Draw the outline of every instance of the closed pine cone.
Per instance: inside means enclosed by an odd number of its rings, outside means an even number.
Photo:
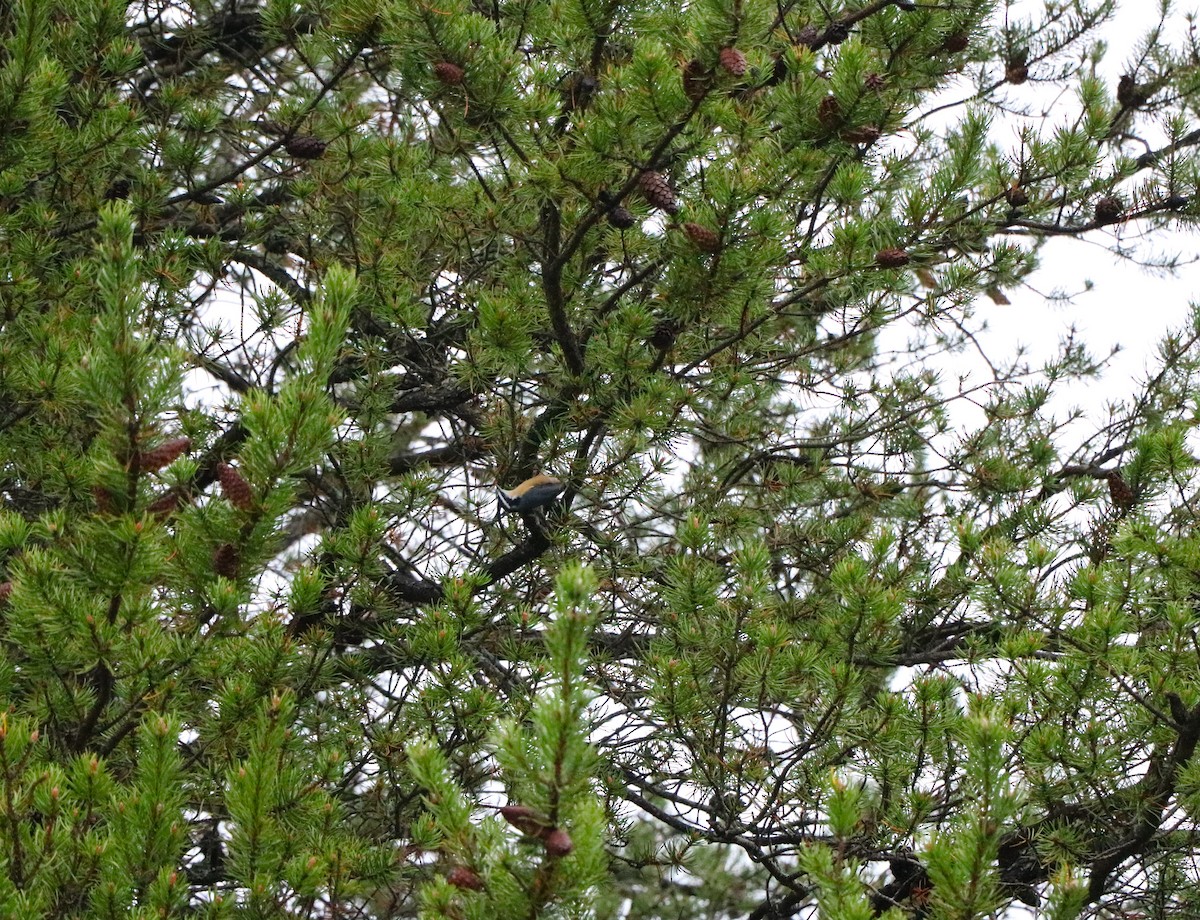
[[[665,177],[655,171],[647,171],[640,176],[638,184],[642,194],[650,204],[663,210],[670,214],[676,214],[679,209],[679,203],[671,186]]]

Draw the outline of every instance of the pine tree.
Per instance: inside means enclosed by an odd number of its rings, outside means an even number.
[[[1200,673],[1195,407],[1200,398],[1200,316],[1166,338],[1142,388],[1103,416],[1057,411],[1054,399],[1104,367],[1075,340],[1045,366],[991,354],[992,380],[969,389],[938,373],[941,355],[964,346],[1038,266],[1041,242],[1063,236],[1107,243],[1119,257],[1138,233],[1169,249],[1195,221],[1197,61],[1191,35],[1167,16],[1104,81],[1106,2],[1028,4],[1028,19],[991,0],[732,0],[536,3],[508,0],[12,1],[0,11],[0,915],[52,917],[985,918],[1040,904],[1048,917],[1198,916]],[[543,473],[562,481],[545,500],[505,512],[495,497]]]

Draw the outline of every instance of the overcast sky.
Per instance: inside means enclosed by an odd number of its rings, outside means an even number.
[[[1074,325],[1094,356],[1105,356],[1115,345],[1122,347],[1101,381],[1076,388],[1061,402],[1101,409],[1105,402],[1127,398],[1154,364],[1155,348],[1167,331],[1184,326],[1192,300],[1200,300],[1200,265],[1196,261],[1200,248],[1200,235],[1175,230],[1148,234],[1138,225],[1117,224],[1081,239],[1056,239],[1042,249],[1041,269],[1029,279],[1028,286],[1006,291],[1012,305],[1000,306],[981,299],[977,309],[990,328],[980,339],[988,354],[1000,359],[1024,345],[1032,358],[1049,358]],[[1118,0],[1118,18],[1104,34],[1110,46],[1099,71],[1113,86],[1134,60],[1136,43],[1157,20],[1158,0]],[[1179,255],[1183,264],[1174,278],[1143,269],[1136,262],[1120,260],[1111,251],[1116,241],[1141,256]],[[1049,122],[1066,120],[1076,107],[1073,96],[1055,96],[1033,82],[1009,89],[1020,101],[1056,100]],[[1173,4],[1172,31],[1182,36],[1186,13],[1200,10],[1199,0]],[[1017,136],[1018,122],[995,124],[995,138],[1011,149]],[[1070,302],[1055,301],[1049,296],[1057,292],[1074,294]],[[1040,7],[1042,0],[1012,5],[1013,15],[1035,3]],[[956,372],[963,365],[955,361]]]

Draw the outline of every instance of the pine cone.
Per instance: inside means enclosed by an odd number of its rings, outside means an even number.
[[[169,489],[147,507],[147,511],[153,516],[161,518],[168,517],[180,507],[182,496],[176,489]]]
[[[574,847],[573,842],[569,834],[560,828],[554,828],[545,833],[542,838],[544,848],[547,854],[552,857],[563,857],[572,852]]]
[[[1029,77],[1028,58],[1028,52],[1024,49],[1016,49],[1010,52],[1005,64],[1006,68],[1005,77],[1006,81],[1015,85],[1023,84]]]
[[[743,52],[731,47],[724,47],[719,53],[718,59],[720,64],[731,76],[738,77],[744,76],[747,70],[747,62]]]
[[[817,108],[817,118],[821,125],[828,129],[833,129],[841,122],[842,114],[840,104],[835,96],[828,95],[822,99]]]
[[[6,606],[13,591],[13,581],[5,581],[0,583],[0,607]]]
[[[1123,204],[1120,199],[1114,196],[1105,196],[1097,201],[1094,208],[1094,216],[1097,223],[1102,225],[1115,222],[1120,219],[1124,209]]]
[[[1022,84],[1028,80],[1029,72],[1028,66],[1024,65],[1011,65],[1006,68],[1005,77],[1006,81],[1012,84],[1017,85]]]
[[[882,135],[881,131],[878,127],[869,125],[859,127],[846,130],[840,133],[840,138],[845,142],[858,145],[869,145],[874,143],[879,140]]]
[[[1122,512],[1126,512],[1133,508],[1136,501],[1136,496],[1133,490],[1119,472],[1111,472],[1108,477],[1110,497],[1115,508]]]
[[[678,325],[669,319],[663,319],[657,323],[651,335],[647,340],[648,344],[660,351],[665,351],[673,345],[677,337],[679,330]]]
[[[864,79],[863,83],[865,88],[874,92],[878,92],[882,90],[886,87],[886,77],[876,72],[870,72]]]
[[[797,44],[811,48],[817,46],[821,41],[819,30],[812,24],[810,23],[800,28],[797,33],[795,39]]]
[[[223,543],[214,550],[212,563],[214,571],[219,575],[231,579],[236,578],[239,562],[239,555],[236,547],[229,543]]]
[[[284,147],[288,154],[298,159],[320,159],[324,154],[328,144],[319,138],[308,135],[290,137],[285,143]]]
[[[788,64],[785,55],[781,53],[777,53],[773,55],[771,68],[765,82],[765,86],[775,86],[780,84],[786,80],[788,72]]]
[[[703,252],[714,253],[720,250],[720,240],[718,234],[708,227],[692,222],[684,222],[682,226],[683,231],[695,246]]]
[[[875,256],[875,262],[880,266],[884,268],[896,268],[904,266],[908,264],[910,260],[910,255],[904,248],[887,248],[877,252]]]
[[[628,209],[621,205],[617,205],[609,209],[606,215],[609,224],[616,228],[623,230],[632,228],[637,222],[636,216]]]
[[[712,85],[711,72],[699,59],[692,59],[682,66],[682,80],[684,92],[688,99],[695,103],[702,101],[708,93]]]
[[[464,866],[456,866],[447,873],[446,879],[449,884],[457,888],[468,890],[477,891],[484,888],[484,882],[476,872]]]
[[[465,72],[462,67],[449,61],[440,61],[433,66],[434,74],[437,79],[444,84],[454,86],[464,83]]]
[[[1027,204],[1029,200],[1028,193],[1018,184],[1014,183],[1005,191],[1005,198],[1008,204],[1014,208],[1019,208]]]
[[[123,200],[128,198],[131,190],[131,181],[127,178],[118,178],[113,181],[106,190],[104,194],[104,200]]]
[[[217,468],[217,473],[225,498],[236,508],[243,511],[253,510],[254,504],[252,488],[239,471],[226,463],[220,463]]]
[[[100,485],[96,485],[91,488],[92,498],[98,512],[102,514],[108,515],[116,513],[112,495],[109,490]]]
[[[956,32],[947,36],[942,43],[942,49],[951,53],[959,53],[966,50],[969,46],[970,42],[969,34],[965,32]]]
[[[157,447],[139,454],[137,458],[137,464],[139,469],[144,472],[152,472],[163,468],[173,462],[192,447],[191,439],[187,437],[180,437],[165,442]]]
[[[990,284],[984,289],[984,293],[996,304],[1000,306],[1004,306],[1011,305],[1011,301],[1000,286],[995,284]]]
[[[915,860],[907,857],[889,858],[889,866],[894,879],[880,888],[871,901],[877,916],[889,908],[902,904],[916,908],[913,916],[924,916],[923,907],[928,903],[932,890],[932,882],[925,868]]]
[[[526,835],[537,837],[542,837],[551,830],[549,823],[537,810],[528,806],[510,805],[499,808],[500,815],[511,825]]]
[[[638,181],[639,190],[650,204],[663,210],[670,214],[675,214],[679,211],[680,206],[673,190],[666,178],[657,172],[649,171],[642,173]]]

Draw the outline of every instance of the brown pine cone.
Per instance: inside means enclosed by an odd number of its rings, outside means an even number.
[[[744,76],[747,70],[747,62],[743,52],[731,47],[724,47],[719,53],[718,59],[720,64],[731,76],[738,77]]]
[[[217,473],[225,498],[236,508],[243,511],[253,510],[254,504],[252,489],[249,484],[238,470],[226,463],[220,463],[217,468]]]
[[[840,133],[840,138],[845,142],[858,145],[869,145],[874,143],[879,140],[882,135],[881,131],[878,127],[870,125],[865,125],[860,127],[848,129]]]
[[[714,253],[720,250],[720,240],[718,234],[710,228],[691,222],[684,222],[682,226],[683,231],[695,246],[703,252]]]
[[[873,72],[866,75],[863,81],[865,88],[874,92],[878,92],[882,90],[886,87],[886,77],[876,72]]]
[[[102,514],[111,514],[115,513],[115,506],[113,501],[113,497],[109,490],[100,485],[96,485],[91,488],[92,498],[98,512]]]
[[[1006,68],[1005,77],[1006,81],[1015,85],[1020,85],[1027,81],[1029,76],[1029,68],[1025,65],[1011,65]]]
[[[13,591],[13,582],[9,581],[0,582],[0,607],[6,606]]]
[[[828,129],[834,128],[841,122],[842,114],[840,104],[835,96],[829,95],[822,99],[817,108],[817,118],[821,125]]]
[[[163,518],[168,517],[180,507],[182,499],[181,494],[173,488],[164,493],[147,507],[147,511],[156,517]]]
[[[478,874],[466,866],[456,866],[447,873],[446,880],[452,886],[462,889],[476,891],[484,888],[484,882]]]
[[[809,23],[800,28],[796,34],[795,40],[797,44],[811,48],[817,45],[821,40],[820,33],[814,24]]]
[[[1111,472],[1108,477],[1110,497],[1115,508],[1123,512],[1129,511],[1134,505],[1136,501],[1136,496],[1133,490],[1119,472]]]
[[[680,208],[679,203],[671,186],[665,177],[655,171],[645,171],[638,180],[638,187],[644,197],[650,204],[663,210],[670,214],[676,214]]]
[[[569,834],[560,828],[554,828],[545,833],[542,838],[544,848],[547,854],[552,857],[564,857],[573,851],[573,842]]]
[[[775,53],[772,58],[772,65],[765,81],[765,86],[775,86],[780,84],[786,80],[788,73],[788,63],[786,57],[781,53]]]
[[[606,215],[609,224],[616,228],[623,230],[632,228],[637,222],[636,216],[628,209],[621,205],[617,205],[609,209]]]
[[[454,86],[464,83],[465,72],[462,67],[449,61],[440,61],[435,64],[433,69],[435,77],[444,84]]]
[[[231,579],[236,578],[239,562],[239,555],[236,547],[229,543],[223,543],[214,550],[212,563],[214,571],[219,575]]]
[[[945,38],[942,44],[942,49],[951,53],[958,53],[964,51],[969,47],[970,41],[969,34],[964,32],[957,32],[949,35]]]
[[[708,93],[712,84],[712,78],[711,71],[698,59],[692,59],[682,66],[682,81],[684,92],[688,99],[695,103],[702,101]]]
[[[320,159],[324,154],[328,144],[319,138],[308,135],[290,137],[285,143],[284,147],[288,154],[298,159]]]
[[[1027,81],[1029,75],[1028,60],[1028,51],[1024,49],[1016,49],[1011,51],[1005,63],[1006,70],[1005,75],[1006,81],[1015,85],[1022,84]]]
[[[880,266],[884,268],[896,268],[904,266],[908,264],[910,260],[910,255],[904,248],[887,248],[877,252],[875,256],[875,262]]]
[[[191,448],[192,443],[189,437],[180,437],[165,442],[150,450],[140,453],[137,458],[137,464],[139,469],[144,472],[151,472],[161,469],[173,462]]]
[[[1005,293],[1002,288],[995,284],[991,284],[984,289],[984,293],[996,304],[1000,306],[1011,305],[1011,301]]]
[[[679,326],[670,319],[663,319],[656,324],[651,336],[647,339],[647,343],[659,351],[665,351],[673,345],[679,332]]]
[[[118,178],[113,181],[106,190],[103,196],[105,200],[123,200],[128,198],[131,190],[131,181],[126,178]]]
[[[1014,208],[1018,208],[1027,204],[1029,200],[1028,193],[1018,184],[1014,183],[1005,191],[1005,198],[1008,204]]]
[[[289,138],[283,145],[283,149],[298,160],[320,160],[325,154],[326,143],[322,139],[312,137],[312,134],[299,134],[299,137]]]
[[[549,823],[537,810],[528,806],[514,805],[509,805],[499,808],[500,815],[511,825],[526,835],[537,837],[542,837],[551,830]]]
[[[1094,208],[1094,217],[1098,224],[1109,224],[1119,220],[1124,210],[1124,206],[1120,199],[1114,196],[1105,196],[1097,201]]]

